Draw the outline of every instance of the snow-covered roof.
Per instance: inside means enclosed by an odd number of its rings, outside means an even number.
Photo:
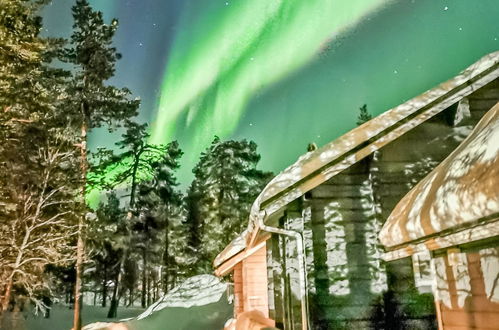
[[[314,151],[304,154],[292,165],[276,176],[263,190],[252,205],[246,237],[246,249],[254,244],[258,233],[258,220],[261,216],[266,219],[307,192],[336,175],[380,148],[452,105],[479,88],[499,77],[499,51],[485,56],[453,78],[403,104],[389,110],[358,127],[353,129],[339,138]],[[229,258],[228,255],[219,255],[213,266],[218,267]]]
[[[220,265],[225,261],[231,258],[241,252],[246,248],[246,238],[248,235],[248,231],[246,230],[230,242],[222,252],[218,254],[213,263],[216,267]]]
[[[388,249],[419,240],[425,240],[434,235],[438,236],[444,231],[455,232],[478,222],[487,223],[487,219],[495,221],[499,216],[499,104],[498,102],[480,121],[468,137],[441,163],[421,181],[398,203],[380,232],[380,240]],[[435,249],[442,246],[433,239],[428,249]],[[483,232],[480,238],[486,238],[497,233],[491,231]],[[454,244],[469,242],[469,237],[460,237],[461,241],[457,240]]]

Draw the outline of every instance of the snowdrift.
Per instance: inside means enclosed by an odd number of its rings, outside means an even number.
[[[210,275],[197,275],[186,280],[153,304],[145,311],[136,318],[122,323],[106,324],[95,324],[84,327],[84,330],[110,329],[149,330],[189,330],[187,329],[218,330],[223,329],[225,321],[233,316],[233,307],[229,303],[227,295],[227,284],[222,282],[214,276]]]

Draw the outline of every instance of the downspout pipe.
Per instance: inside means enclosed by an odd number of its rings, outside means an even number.
[[[298,268],[300,288],[301,313],[302,321],[302,330],[309,330],[308,313],[307,288],[306,277],[305,273],[304,250],[303,239],[301,233],[295,231],[278,228],[265,225],[264,221],[266,217],[266,213],[267,212],[263,211],[259,213],[257,224],[258,229],[263,231],[280,235],[288,236],[296,241],[297,248]]]

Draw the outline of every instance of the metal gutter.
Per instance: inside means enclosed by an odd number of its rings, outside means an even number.
[[[298,259],[298,268],[300,288],[301,313],[302,319],[302,330],[309,330],[308,309],[307,291],[307,287],[305,271],[305,264],[303,239],[301,233],[295,231],[287,230],[275,227],[267,226],[264,222],[267,216],[267,214],[264,210],[259,213],[257,224],[258,229],[270,233],[287,236],[296,240]]]

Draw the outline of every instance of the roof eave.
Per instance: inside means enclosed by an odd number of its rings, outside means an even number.
[[[391,261],[404,258],[425,251],[432,251],[475,242],[487,239],[493,237],[499,236],[499,215],[495,215],[492,218],[478,221],[470,226],[468,226],[458,229],[454,228],[446,233],[439,233],[439,235],[425,237],[416,241],[412,241],[402,245],[393,248],[389,251],[383,254],[382,258],[386,261]]]

